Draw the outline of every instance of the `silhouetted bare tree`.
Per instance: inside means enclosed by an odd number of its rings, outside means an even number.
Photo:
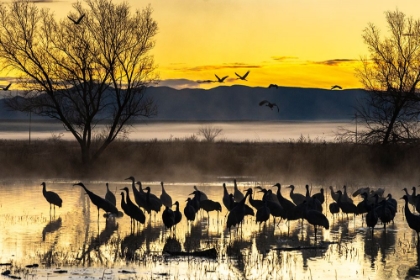
[[[0,9],[0,60],[6,68],[19,76],[19,85],[22,91],[10,91],[10,98],[8,104],[12,109],[29,112],[59,120],[75,138],[81,147],[81,160],[87,166],[95,161],[108,146],[118,137],[128,132],[127,127],[137,117],[149,117],[156,114],[157,110],[152,99],[145,95],[145,86],[156,79],[153,57],[148,54],[155,44],[153,38],[157,32],[157,24],[151,17],[152,11],[150,6],[132,13],[127,3],[115,4],[110,0],[85,0],[83,4],[79,1],[72,5],[77,12],[69,13],[68,17],[75,19],[81,18],[77,25],[66,17],[58,22],[49,9],[40,9],[29,1],[18,0],[8,4],[1,4]]]
[[[356,71],[367,92],[366,98],[357,109],[359,124],[366,126],[358,132],[358,140],[367,143],[380,143],[385,144],[412,141],[419,138],[419,127],[420,103],[418,84],[420,80],[420,21],[409,18],[403,13],[397,10],[386,12],[386,18],[389,30],[388,36],[382,38],[379,29],[373,24],[369,24],[363,33],[363,38],[368,48],[370,55],[368,59],[362,59],[363,66]]]

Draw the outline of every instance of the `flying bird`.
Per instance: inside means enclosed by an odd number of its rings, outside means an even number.
[[[217,82],[221,83],[225,81],[224,80],[229,76],[225,76],[221,78],[219,78],[219,76],[215,74],[215,77],[219,80]]]
[[[279,111],[279,107],[274,103],[272,103],[266,100],[264,100],[260,102],[259,105],[259,106],[263,106],[264,105],[268,107],[269,107],[272,111],[273,107],[277,107],[278,113]]]
[[[338,85],[335,85],[331,87],[331,90],[336,89],[342,89],[342,87]]]
[[[2,90],[6,91],[9,90],[10,87],[12,83],[9,83],[7,86],[2,88]]]
[[[78,24],[80,24],[81,20],[84,18],[85,14],[83,14],[76,20],[75,20],[69,16],[68,17],[73,23],[77,25]]]
[[[242,80],[247,81],[246,78],[248,75],[250,71],[248,71],[242,76],[240,75],[235,72],[235,74],[239,77],[236,79],[238,79]]]
[[[274,88],[278,89],[278,85],[276,84],[271,84],[267,87],[270,88]]]

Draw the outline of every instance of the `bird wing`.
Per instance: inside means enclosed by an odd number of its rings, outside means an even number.
[[[215,76],[218,80],[220,83],[221,80],[217,74],[215,74]]]
[[[242,78],[240,75],[235,72],[236,75],[240,78]]]
[[[12,83],[9,83],[4,89],[4,90],[8,90],[10,87]]]
[[[245,79],[248,75],[250,71],[248,70],[244,75],[242,78]]]
[[[332,89],[336,89],[334,88],[342,89],[342,87],[338,85],[335,85],[330,88]]]
[[[79,18],[75,23],[78,24],[80,23],[83,18],[84,18],[85,14],[82,14]]]
[[[279,109],[278,104],[277,106],[274,102],[273,105],[273,106],[277,107],[279,113]]]
[[[70,16],[66,16],[74,23],[76,23],[76,21],[72,18]]]
[[[220,80],[223,81],[229,76],[225,76]]]
[[[267,100],[261,100],[263,101],[259,102],[259,106],[263,106],[264,104],[269,103]]]

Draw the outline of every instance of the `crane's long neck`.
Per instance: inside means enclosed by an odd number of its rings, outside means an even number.
[[[176,203],[176,211],[179,212],[179,203]]]
[[[47,193],[46,192],[46,184],[45,183],[41,185],[43,185],[43,194]]]
[[[413,188],[412,195],[412,197],[415,197],[416,195],[416,188]]]
[[[227,189],[225,185],[223,185],[224,191],[224,195],[229,195]]]
[[[408,203],[408,199],[405,199],[405,211],[406,217],[411,215],[412,214],[409,208]]]
[[[131,200],[129,194],[129,189],[128,188],[124,190],[126,190],[126,199],[127,203],[131,202]]]
[[[122,206],[126,204],[124,197],[124,192],[121,192],[122,199],[121,200],[121,206],[124,207]]]

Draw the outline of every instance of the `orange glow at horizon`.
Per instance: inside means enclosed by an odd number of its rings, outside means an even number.
[[[361,88],[362,86],[354,71],[360,64],[360,57],[368,56],[368,50],[362,39],[363,30],[372,22],[381,29],[383,35],[387,34],[385,12],[398,9],[409,17],[418,18],[413,12],[420,8],[420,4],[409,0],[361,1],[315,1],[299,0],[291,2],[287,1],[268,0],[263,3],[249,0],[199,0],[195,1],[185,0],[164,1],[152,0],[128,1],[132,8],[132,12],[150,5],[153,11],[152,16],[158,25],[158,33],[155,38],[156,45],[151,52],[155,61],[162,85],[172,86],[177,88],[194,87],[206,89],[223,85],[229,86],[236,84],[266,87],[272,83],[283,86],[329,88],[337,83],[344,88]],[[67,13],[74,12],[71,2],[40,1],[35,4],[42,8],[48,8],[53,11],[57,19],[66,20]],[[235,72],[242,74],[250,70],[248,81],[236,80]],[[197,81],[216,81],[215,75],[230,77],[223,83],[213,82],[197,83]],[[125,0],[114,0],[115,5]]]

